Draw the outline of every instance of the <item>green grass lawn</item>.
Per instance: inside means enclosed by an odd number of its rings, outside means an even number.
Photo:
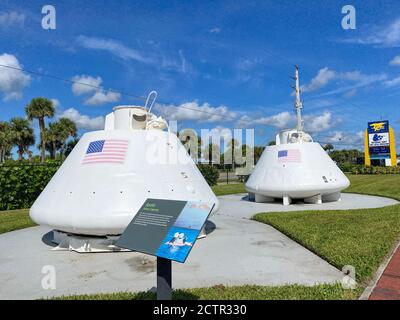
[[[28,213],[28,209],[20,209],[22,210],[18,210],[4,211],[0,212],[0,234],[16,230],[25,228],[30,227],[35,225],[34,223],[29,217]]]
[[[400,200],[400,175],[392,174],[390,175],[350,175],[348,176],[351,182],[351,184],[349,188],[345,190],[345,192],[366,194],[383,196],[392,198]]]
[[[230,194],[245,193],[246,191],[243,183],[238,183],[236,184],[226,184],[216,185],[212,187],[212,189],[217,196],[228,195]]]
[[[347,300],[356,299],[360,293],[358,290],[345,290],[338,284],[332,285],[319,285],[311,287],[295,285],[291,285],[275,287],[259,286],[252,286],[248,285],[235,287],[227,287],[220,285],[208,288],[204,288],[180,290],[173,290],[173,300]],[[64,296],[56,298],[62,300],[152,300],[156,298],[155,294],[151,292],[140,292],[136,293],[128,292],[118,292],[120,293],[103,294]]]
[[[391,174],[389,175],[347,175],[351,183],[350,187],[343,192],[350,193],[356,193],[374,195],[383,196],[400,200],[400,175]],[[235,184],[224,184],[213,186],[212,188],[215,194],[218,196],[241,193],[246,193],[245,187],[243,183],[239,183]]]
[[[255,216],[255,220],[269,224],[299,243],[308,248],[341,270],[344,265],[351,265],[356,268],[357,280],[363,285],[371,278],[384,258],[391,250],[400,236],[400,204],[383,208],[339,211],[309,211],[280,213],[262,213]],[[350,175],[351,185],[345,192],[361,193],[385,196],[400,200],[400,175]]]
[[[400,205],[377,209],[370,209],[339,211],[313,211],[278,213],[264,213],[256,215],[254,219],[272,226],[307,248],[340,269],[347,264],[356,267],[357,280],[362,283],[370,279],[385,257],[390,251],[400,234]]]

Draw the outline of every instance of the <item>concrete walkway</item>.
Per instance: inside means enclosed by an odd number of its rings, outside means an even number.
[[[295,205],[287,208],[279,204],[257,204],[243,200],[243,196],[220,196],[221,205],[220,211],[212,217],[208,227],[209,234],[206,239],[198,240],[185,264],[173,263],[173,288],[204,287],[222,284],[230,286],[248,284],[267,285],[333,283],[341,280],[343,276],[341,272],[314,254],[271,227],[248,219],[256,213],[269,211],[313,209],[311,205]],[[79,254],[74,252],[52,251],[49,239],[49,229],[42,227],[35,227],[0,235],[0,299],[31,299],[62,295],[149,290],[155,286],[155,258],[134,252],[123,253]],[[356,203],[369,207],[374,206],[383,206],[396,203],[389,199],[365,196],[345,195],[344,201],[335,204],[343,209]],[[44,276],[42,272],[44,266],[54,266],[56,273],[56,290],[46,290],[42,288],[41,283]],[[333,203],[320,205],[317,209],[332,209]]]
[[[294,211],[317,210],[348,210],[355,209],[378,208],[398,204],[399,202],[393,199],[381,197],[356,194],[343,193],[341,201],[337,202],[327,202],[320,205],[318,204],[307,204],[303,202],[299,202],[288,206],[283,206],[282,202],[262,203],[249,202],[247,199],[247,194],[236,194],[219,197],[222,209],[216,215],[226,215],[237,218],[251,218],[255,213],[268,212],[281,212]]]

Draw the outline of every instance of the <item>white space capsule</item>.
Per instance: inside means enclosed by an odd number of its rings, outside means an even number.
[[[335,201],[340,200],[340,192],[351,184],[348,179],[332,160],[319,143],[314,142],[311,136],[303,131],[303,125],[301,117],[302,104],[300,98],[300,88],[299,83],[298,68],[296,68],[296,96],[297,128],[292,130],[285,130],[279,133],[276,137],[276,145],[272,146],[267,146],[250,177],[246,184],[246,190],[249,192],[250,198],[254,198],[256,202],[265,202],[272,201],[276,198],[282,198],[285,205],[290,204],[292,199],[304,199],[305,202],[316,203],[320,204],[324,201]]]
[[[146,108],[134,106],[118,106],[106,118],[105,129],[84,134],[78,143],[35,202],[30,211],[31,218],[38,224],[48,226],[61,232],[75,235],[104,236],[120,235],[132,219],[147,198],[211,202],[216,204],[214,211],[218,209],[218,200],[182,144],[174,133],[163,131],[167,125],[163,119],[152,114]]]

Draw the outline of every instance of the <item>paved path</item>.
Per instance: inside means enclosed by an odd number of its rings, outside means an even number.
[[[393,199],[375,196],[371,196],[345,193],[342,196],[342,200],[338,202],[329,202],[321,204],[308,204],[301,202],[287,206],[283,206],[282,202],[262,203],[249,202],[247,199],[247,194],[236,194],[219,197],[222,209],[216,214],[227,215],[238,218],[251,218],[255,213],[266,212],[282,212],[291,211],[314,210],[345,210],[365,208],[378,208],[386,206],[398,204],[399,202]]]
[[[387,266],[376,285],[371,294],[368,300],[400,300],[400,246],[399,246],[392,257]]]
[[[312,205],[298,205],[287,207],[277,204],[257,204],[243,200],[243,196],[220,196],[221,204],[220,211],[212,217],[207,238],[198,241],[185,264],[173,263],[173,288],[204,287],[222,284],[231,286],[247,284],[268,285],[332,283],[342,280],[342,273],[328,263],[268,225],[247,219],[258,212],[285,210],[312,209]],[[51,251],[48,234],[50,230],[44,227],[35,227],[0,235],[0,299],[30,299],[51,296],[107,292],[149,290],[155,286],[155,259],[149,256],[133,252],[124,253],[80,254],[73,252]],[[41,269],[47,265],[54,266],[56,271],[56,290],[42,290],[41,283],[44,276]],[[355,196],[358,204],[382,206],[392,204],[393,201],[383,198],[364,196]],[[352,203],[350,195],[346,195],[343,202],[336,204],[342,208],[347,202]],[[331,204],[318,205],[318,209],[331,208]]]

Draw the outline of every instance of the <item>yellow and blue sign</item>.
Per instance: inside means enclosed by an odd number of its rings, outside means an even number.
[[[386,155],[390,154],[390,148],[389,125],[389,121],[381,121],[379,122],[372,122],[368,123],[368,132],[369,150],[371,155]]]
[[[374,122],[368,122],[368,128],[365,132],[365,163],[367,166],[371,165],[371,159],[390,159],[391,166],[396,166],[397,162],[395,144],[395,139],[394,132],[393,128],[389,126],[389,121],[378,121]]]

